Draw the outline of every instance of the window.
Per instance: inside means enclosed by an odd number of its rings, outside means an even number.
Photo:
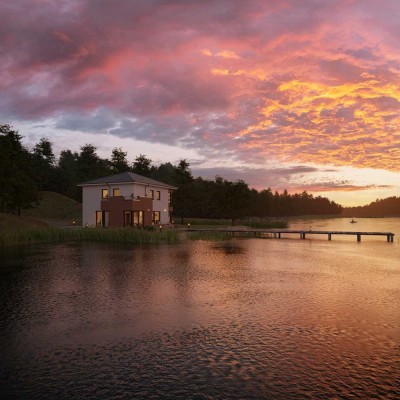
[[[154,198],[154,190],[150,190],[150,196],[153,200]]]
[[[108,189],[102,189],[102,199],[104,199],[108,198],[109,193]]]
[[[160,211],[154,211],[153,214],[153,223],[156,224],[160,223]]]
[[[143,226],[143,211],[134,211],[133,214],[133,222],[135,226]]]
[[[161,191],[156,191],[156,200],[160,200],[161,199],[160,192]]]
[[[168,205],[171,205],[172,201],[171,194],[169,191],[168,196]]]
[[[96,226],[99,227],[109,227],[109,212],[107,211],[96,211]]]
[[[96,227],[98,227],[102,226],[102,212],[100,211],[96,211]]]
[[[113,188],[113,196],[120,196],[120,190],[119,188],[115,188],[114,190]]]

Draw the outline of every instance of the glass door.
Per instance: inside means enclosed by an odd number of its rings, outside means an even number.
[[[133,214],[133,222],[135,226],[143,226],[143,211],[134,211]]]
[[[132,226],[132,211],[124,211],[124,226]]]
[[[96,211],[96,227],[109,227],[109,212],[107,211]]]

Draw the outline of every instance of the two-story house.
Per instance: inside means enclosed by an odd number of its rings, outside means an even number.
[[[135,226],[142,227],[146,226],[167,224],[171,222],[172,205],[171,204],[171,193],[178,188],[131,172],[126,172],[118,174],[96,179],[77,185],[82,187],[82,220],[83,226],[93,226],[112,227]]]

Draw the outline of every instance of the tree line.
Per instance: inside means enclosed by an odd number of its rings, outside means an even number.
[[[182,159],[175,165],[169,162],[156,166],[146,155],[138,155],[131,164],[127,158],[127,153],[120,148],[113,148],[110,158],[104,159],[97,154],[96,147],[90,144],[80,147],[80,151],[62,150],[58,159],[54,155],[52,142],[42,137],[30,152],[21,144],[22,136],[8,125],[0,125],[0,211],[20,214],[22,208],[32,207],[38,199],[39,191],[54,191],[81,202],[81,188],[76,184],[93,179],[123,172],[130,171],[178,187],[172,196],[175,218],[229,218],[234,223],[237,218],[246,217],[281,217],[303,215],[339,215],[342,210],[341,206],[321,196],[315,197],[305,191],[300,194],[289,194],[286,190],[282,193],[272,192],[270,188],[259,191],[249,188],[247,183],[242,180],[230,181],[218,176],[213,179],[194,178],[187,160]]]
[[[379,217],[400,216],[400,197],[393,196],[388,198],[383,199],[379,199],[367,205],[363,206],[354,207],[350,207],[343,209],[343,216],[350,217]]]

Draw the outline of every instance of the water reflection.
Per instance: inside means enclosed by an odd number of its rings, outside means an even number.
[[[394,241],[400,244],[400,225],[399,218],[357,218],[357,224],[350,224],[351,218],[326,218],[322,219],[314,218],[309,218],[305,219],[297,218],[289,221],[291,229],[300,229],[309,230],[310,228],[314,230],[326,230],[372,232],[393,232],[395,235]],[[355,236],[346,236],[334,235],[332,240],[356,241]],[[363,236],[361,241],[386,241],[386,237]],[[322,237],[314,237],[310,236],[309,239],[321,239]]]
[[[240,243],[231,241],[226,241],[221,244],[217,244],[213,246],[213,249],[215,249],[223,251],[223,253],[227,255],[232,254],[242,254],[245,250],[243,246]]]
[[[3,253],[0,285],[1,389],[5,397],[20,398],[234,398],[399,398],[400,329],[398,323],[400,315],[400,245],[378,241],[358,244],[353,241],[297,240],[279,240],[239,239],[220,243],[194,242],[174,246],[140,247],[95,244],[38,246],[17,255]]]

